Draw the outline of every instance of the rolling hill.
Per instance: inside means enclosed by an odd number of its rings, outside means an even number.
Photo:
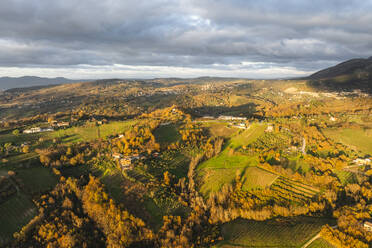
[[[13,88],[29,87],[36,86],[41,86],[52,85],[70,83],[84,81],[86,80],[73,80],[62,77],[51,78],[47,78],[31,76],[25,76],[23,77],[0,77],[0,90],[5,90]]]
[[[331,90],[345,90],[349,91],[358,89],[367,92],[372,92],[372,57],[365,59],[361,58],[348,60],[332,67],[327,68],[323,70],[317,72],[313,74],[308,77],[309,83],[312,87]]]

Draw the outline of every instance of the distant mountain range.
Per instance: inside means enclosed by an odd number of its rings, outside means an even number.
[[[309,84],[315,87],[319,88],[335,90],[350,90],[359,89],[368,92],[372,92],[372,57],[365,59],[361,58],[348,60],[337,65],[317,72],[305,78],[309,80]]]
[[[0,90],[5,90],[13,88],[33,87],[34,86],[43,86],[61,84],[79,82],[86,81],[88,80],[73,80],[62,77],[51,78],[47,78],[31,76],[25,76],[23,77],[0,77]]]
[[[349,90],[360,89],[360,90],[372,93],[372,57],[366,58],[368,59],[359,58],[346,61],[334,66],[319,71],[305,78],[311,87],[327,90]],[[80,82],[86,82],[92,80],[73,80],[62,77],[51,78],[47,78],[31,76],[25,76],[16,78],[12,77],[0,77],[0,90],[5,90],[15,88],[19,88],[39,86],[44,86]],[[215,83],[233,78],[205,77],[200,77],[198,78],[187,79],[175,78],[167,78],[144,80],[144,82],[150,82],[157,81],[165,83],[176,83],[180,81],[184,82],[186,81],[190,83],[199,83],[205,81],[211,81]],[[106,80],[98,80],[97,83],[104,81],[108,81]]]

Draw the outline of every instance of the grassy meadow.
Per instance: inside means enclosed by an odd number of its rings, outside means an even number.
[[[353,149],[357,151],[360,151],[366,154],[372,154],[372,129],[364,129],[366,130],[360,129],[325,129],[324,132],[326,135],[336,141],[348,146]]]

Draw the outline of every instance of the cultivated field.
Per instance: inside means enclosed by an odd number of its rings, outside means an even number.
[[[270,188],[275,191],[277,197],[293,202],[297,202],[300,203],[305,202],[310,199],[318,193],[319,193],[319,190],[311,186],[303,184],[299,182],[296,182],[287,178],[280,176],[275,181],[271,186]]]
[[[26,224],[37,214],[37,210],[32,201],[24,195],[20,193],[11,197],[10,199],[0,205],[0,246],[5,242],[11,239],[14,232],[18,231]]]
[[[239,247],[300,247],[304,244],[319,232],[322,226],[328,223],[333,223],[333,220],[323,218],[305,217],[297,217],[295,218],[282,219],[263,221],[254,221],[239,219],[233,221],[222,225],[222,233],[225,240],[214,247],[228,248]]]
[[[334,248],[334,246],[329,243],[325,240],[321,238],[319,238],[317,239],[310,244],[307,248]]]
[[[357,179],[355,174],[353,172],[341,170],[340,171],[336,171],[335,173],[340,180],[343,185],[345,185],[351,183],[357,183]]]

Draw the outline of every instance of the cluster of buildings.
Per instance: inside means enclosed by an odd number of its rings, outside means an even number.
[[[70,125],[70,123],[68,122],[63,122],[65,121],[59,122],[55,120],[54,119],[51,123],[51,125],[57,127],[62,128],[69,127]]]
[[[362,166],[363,165],[367,165],[371,164],[371,160],[372,161],[370,158],[358,158],[354,160],[353,161],[354,164]]]
[[[135,161],[140,160],[146,159],[146,157],[141,155],[135,154],[136,155],[127,156],[123,156],[123,154],[119,153],[113,153],[112,156],[115,160],[119,161],[120,166],[122,170],[125,170],[130,169]]]
[[[54,131],[54,129],[50,127],[46,128],[36,127],[32,127],[34,128],[27,129],[22,132],[26,134],[36,133],[45,132]]]
[[[246,117],[242,117],[226,116],[222,115],[217,118],[220,120],[237,120],[244,121],[248,119]]]
[[[274,128],[273,125],[268,125],[265,131],[266,132],[273,132]]]
[[[364,229],[369,232],[372,232],[372,222],[370,221],[365,221],[363,225]]]
[[[246,129],[250,127],[245,124],[247,123],[239,123],[237,124],[232,124],[232,128],[233,127],[241,129]]]

